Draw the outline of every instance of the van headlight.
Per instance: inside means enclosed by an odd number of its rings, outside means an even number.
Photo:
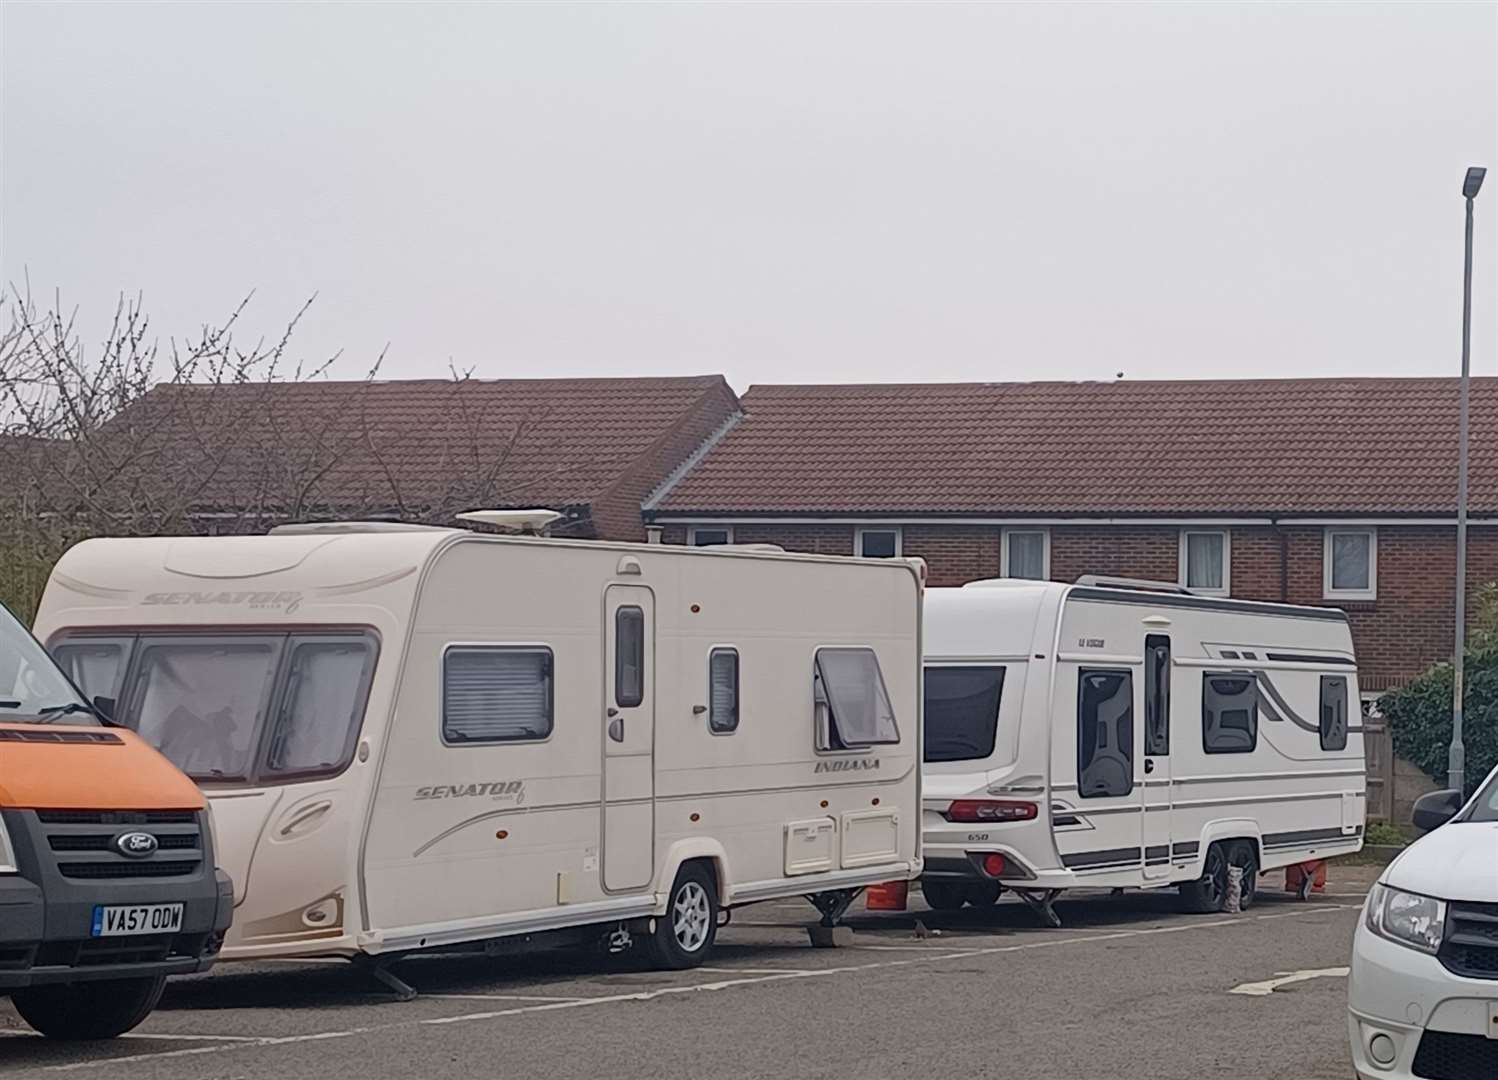
[[[0,817],[0,874],[9,873],[17,873],[19,869],[16,859],[13,846],[2,815]]]
[[[1445,901],[1376,884],[1369,897],[1365,921],[1371,931],[1394,942],[1431,954],[1438,952],[1444,937],[1447,905]]]

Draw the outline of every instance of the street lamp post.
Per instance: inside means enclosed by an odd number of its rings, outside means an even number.
[[[1466,205],[1464,283],[1461,368],[1459,403],[1459,445],[1456,574],[1453,711],[1453,728],[1448,760],[1448,788],[1464,794],[1465,750],[1463,739],[1466,571],[1468,480],[1471,293],[1472,277],[1474,202],[1485,177],[1486,168],[1470,167],[1467,171],[1462,190]]]

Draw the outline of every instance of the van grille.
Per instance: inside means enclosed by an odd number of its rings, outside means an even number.
[[[143,811],[47,810],[37,811],[38,819],[45,825],[73,825],[82,824],[105,825],[118,825],[197,824],[197,813],[191,810]]]
[[[117,964],[150,963],[203,955],[209,943],[209,934],[184,934],[141,937],[88,939],[80,941],[48,942],[37,948],[35,967],[97,967]]]
[[[1498,980],[1498,904],[1451,903],[1448,908],[1446,935],[1438,955],[1440,962],[1453,973],[1470,978]]]
[[[148,811],[46,810],[35,812],[57,871],[64,877],[76,880],[98,880],[151,879],[192,876],[200,871],[204,860],[204,839],[197,812],[174,810]],[[126,857],[113,846],[120,834],[131,831],[146,832],[157,840],[156,850],[144,858]]]
[[[1427,1030],[1422,1034],[1413,1066],[1413,1075],[1429,1080],[1489,1080],[1498,1074],[1498,1040],[1489,1039],[1482,1035],[1459,1034]]]

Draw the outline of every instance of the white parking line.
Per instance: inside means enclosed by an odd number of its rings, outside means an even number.
[[[135,1031],[119,1036],[121,1038],[143,1040],[193,1042],[230,1042],[234,1043],[262,1041],[267,1036],[248,1036],[174,1033],[170,1034],[157,1034]]]
[[[756,974],[748,977],[605,996],[520,1005],[513,1008],[417,1020],[408,1020],[343,1030],[137,1054],[48,1066],[46,1071],[72,1071],[248,1049],[270,1048],[430,1026],[468,1023],[540,1013],[621,1003],[646,1002],[676,995],[719,991],[797,979],[817,978],[936,963],[946,961],[1147,936],[1229,927],[1244,927],[1253,922],[1304,917],[1356,909],[1356,905],[1322,904],[1279,913],[1189,921],[1167,926],[1125,930],[1093,936],[1046,935],[1039,940],[977,948],[939,950],[931,947],[926,956],[884,960],[768,975]]]
[[[781,975],[796,974],[809,969],[767,968],[726,967],[702,965],[693,970],[701,972],[731,974],[756,974]]]

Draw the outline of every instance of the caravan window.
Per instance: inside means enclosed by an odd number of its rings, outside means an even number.
[[[249,778],[260,722],[269,705],[283,639],[248,637],[207,642],[175,640],[143,643],[128,690],[125,711],[141,736],[189,776],[203,781]]]
[[[615,613],[615,704],[622,708],[633,708],[641,705],[644,698],[644,614],[641,606],[620,606]]]
[[[1006,668],[1001,666],[927,666],[924,674],[925,762],[943,762],[987,759],[994,750],[1001,697]]]
[[[1150,756],[1169,755],[1169,698],[1171,671],[1170,638],[1163,635],[1148,635],[1145,640],[1145,755]]]
[[[708,727],[713,734],[729,734],[737,729],[739,721],[739,658],[737,650],[730,648],[714,648],[709,655],[709,700]]]
[[[84,639],[65,642],[52,649],[54,658],[68,676],[90,701],[97,697],[118,698],[128,660],[131,639]]]
[[[1348,734],[1348,694],[1347,679],[1339,676],[1321,676],[1320,681],[1320,712],[1319,731],[1321,750],[1326,751],[1340,751],[1346,749]]]
[[[553,731],[553,657],[550,648],[535,647],[462,646],[449,648],[444,657],[442,716],[442,736],[445,743],[461,745],[546,739]]]
[[[814,695],[817,729],[816,748],[825,751],[856,749],[881,744],[899,743],[900,738],[894,713],[874,651],[868,648],[825,648],[817,651],[814,664]]]
[[[367,694],[373,659],[372,643],[363,639],[300,640],[292,649],[285,689],[266,753],[265,767],[268,772],[305,776],[340,772],[351,758]]]
[[[1080,797],[1122,796],[1131,793],[1133,783],[1132,674],[1126,670],[1083,669],[1079,673],[1078,706],[1078,781]]]
[[[1248,753],[1257,748],[1258,692],[1256,678],[1250,674],[1209,674],[1203,676],[1203,746],[1206,753]]]

